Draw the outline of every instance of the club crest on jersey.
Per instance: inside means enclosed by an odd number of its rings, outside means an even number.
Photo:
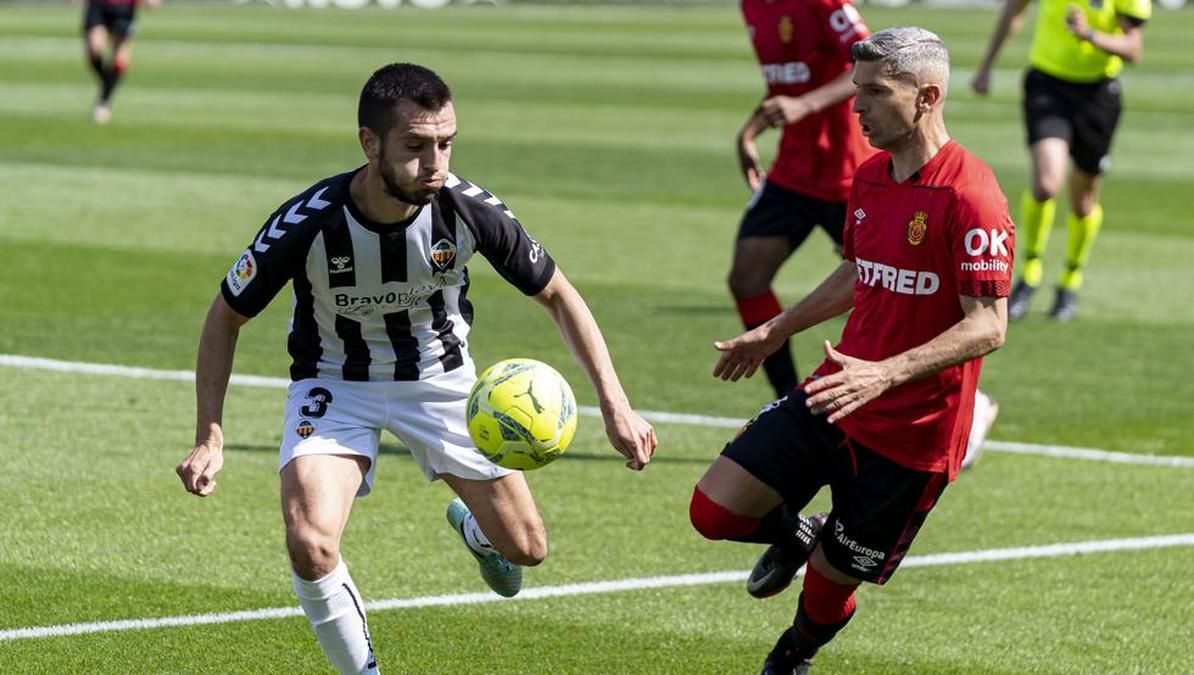
[[[439,271],[445,271],[452,263],[456,256],[457,249],[454,243],[446,239],[441,239],[432,246],[430,250],[430,260]]]
[[[927,213],[923,211],[916,211],[912,219],[907,226],[907,239],[908,243],[914,246],[920,245],[926,236],[927,230]]]
[[[311,436],[316,431],[314,426],[310,421],[303,420],[295,427],[295,433],[302,438],[305,439]]]
[[[353,272],[352,259],[348,256],[338,256],[330,258],[333,267],[330,271],[331,274]]]
[[[257,274],[258,266],[251,252],[247,249],[229,271],[226,276],[226,283],[233,296],[239,296]]]
[[[778,30],[780,39],[785,45],[791,42],[793,37],[794,31],[792,20],[789,16],[784,16],[779,23]]]

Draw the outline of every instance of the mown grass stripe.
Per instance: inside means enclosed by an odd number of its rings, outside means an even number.
[[[473,593],[389,599],[366,603],[366,610],[373,612],[407,609],[481,604],[504,601],[523,601],[642,590],[741,582],[747,578],[749,571],[727,571],[721,572],[675,575],[578,583],[527,589],[514,598],[507,599],[492,593]],[[1149,550],[1194,545],[1194,533],[1091,541],[913,556],[901,563],[904,568],[927,567],[1056,557],[1124,551]],[[302,610],[296,606],[232,612],[57,625],[0,630],[0,642],[27,639],[37,639],[88,634],[242,622],[302,616]]]
[[[986,450],[1006,453],[1128,464],[1160,466],[1180,468],[1194,468],[1194,457],[1146,455],[1109,451],[1100,449],[989,440],[983,445]],[[108,364],[77,362],[9,354],[0,354],[0,366],[27,369],[159,380],[194,381],[195,377],[193,371],[177,370],[164,370]],[[740,428],[747,420],[737,418],[662,411],[640,410],[639,414],[650,422],[723,428]],[[240,386],[284,389],[291,383],[286,378],[232,374],[230,384]],[[599,408],[591,406],[578,406],[580,414],[591,417],[602,417]]]

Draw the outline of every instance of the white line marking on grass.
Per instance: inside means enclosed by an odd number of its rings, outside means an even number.
[[[901,566],[907,568],[965,564],[1138,550],[1147,550],[1194,545],[1194,533],[1092,541],[915,556],[905,559]],[[0,630],[0,642],[110,632],[231,623],[303,616],[299,607],[283,607],[223,613],[212,613],[158,618],[94,622]],[[729,571],[579,583],[526,589],[509,602],[654,589],[742,582],[748,577],[749,571]],[[491,593],[460,594],[391,599],[366,603],[366,609],[374,612],[391,610],[493,603],[508,600]]]
[[[1130,464],[1188,468],[1194,468],[1194,457],[1133,454],[1099,449],[988,440],[983,447],[991,451],[1062,458]],[[177,370],[172,371],[116,365],[66,361],[28,356],[0,354],[0,366],[17,368],[159,380],[194,381],[195,377],[193,371]],[[646,420],[659,423],[738,429],[747,421],[737,418],[659,411],[639,410],[640,415]],[[291,381],[284,378],[232,374],[230,384],[241,386],[286,389]],[[592,417],[601,417],[600,409],[590,406],[579,406],[580,414]]]

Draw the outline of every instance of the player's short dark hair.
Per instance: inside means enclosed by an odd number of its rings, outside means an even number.
[[[428,111],[438,111],[452,100],[452,93],[447,84],[433,71],[420,65],[408,63],[391,63],[374,72],[362,89],[358,109],[358,126],[368,128],[382,138],[395,123],[395,111],[400,101],[407,100]]]

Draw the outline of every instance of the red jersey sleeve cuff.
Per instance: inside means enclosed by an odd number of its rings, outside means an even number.
[[[1009,280],[990,280],[988,281],[964,281],[960,283],[959,294],[970,297],[1006,297],[1010,296],[1011,284]]]

